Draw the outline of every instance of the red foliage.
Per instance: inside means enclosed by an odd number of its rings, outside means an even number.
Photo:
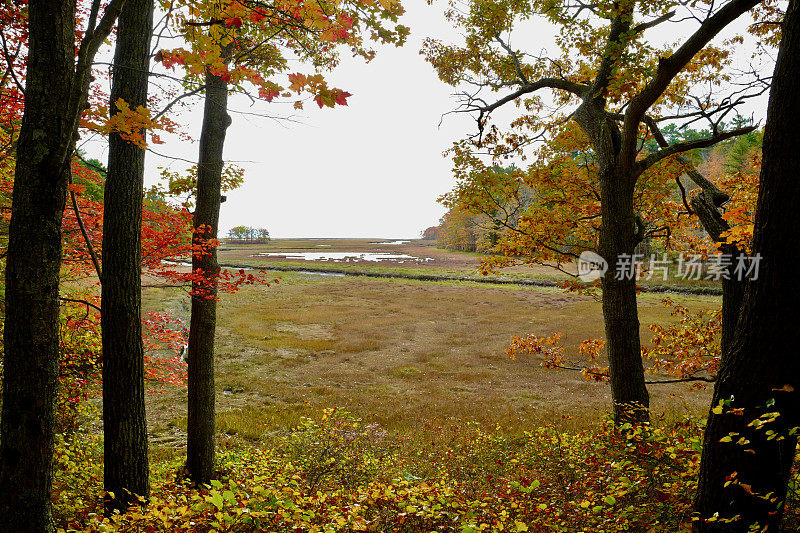
[[[433,226],[427,228],[423,231],[421,235],[423,240],[438,240],[440,231],[440,226]]]

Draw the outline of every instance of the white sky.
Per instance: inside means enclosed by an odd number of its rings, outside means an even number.
[[[453,109],[452,89],[439,81],[433,69],[419,54],[425,36],[453,33],[440,8],[428,6],[423,0],[408,0],[402,23],[413,30],[404,48],[380,47],[376,58],[368,64],[343,52],[339,66],[325,77],[330,85],[352,93],[347,106],[319,109],[313,101],[306,101],[305,111],[294,112],[288,104],[261,105],[251,110],[249,98],[235,97],[229,102],[233,123],[227,132],[224,155],[226,160],[245,168],[244,185],[228,194],[220,215],[220,236],[236,225],[266,227],[273,237],[346,237],[415,238],[428,226],[436,225],[446,210],[435,200],[453,186],[449,160],[441,155],[454,141],[475,128],[474,120],[464,115],[449,115],[439,128],[441,115]],[[158,152],[194,161],[197,157],[198,143],[181,142],[176,136],[162,135],[166,143],[152,146]],[[199,139],[202,116],[202,99],[194,98],[192,106],[177,117],[192,137]],[[147,154],[146,183],[156,183],[161,167],[184,168],[187,164]],[[244,115],[234,111],[259,111],[274,115],[291,114],[301,123],[278,122],[267,118]],[[82,146],[91,156],[107,160],[106,144],[99,139]]]
[[[411,27],[411,36],[404,48],[381,47],[375,60],[367,64],[343,54],[340,66],[327,77],[330,85],[351,92],[347,107],[319,110],[314,102],[307,102],[305,111],[294,114],[302,123],[277,122],[270,119],[239,114],[234,111],[251,111],[249,99],[238,97],[230,101],[233,123],[228,130],[224,157],[246,169],[243,187],[227,193],[227,201],[221,205],[220,236],[236,225],[266,227],[273,237],[342,237],[415,238],[428,226],[435,225],[446,210],[435,199],[453,187],[450,161],[441,154],[456,140],[475,131],[475,121],[467,115],[447,115],[439,126],[441,115],[454,109],[453,89],[440,82],[432,68],[419,53],[423,40],[429,35],[449,41],[460,40],[442,14],[442,7],[432,6],[421,0],[406,0],[402,23]],[[153,146],[159,152],[194,161],[197,157],[197,143],[180,142],[176,137],[165,137],[167,144]],[[552,28],[539,24],[526,28],[524,48],[536,52],[551,40]],[[198,98],[178,119],[196,140],[199,136],[203,100]],[[184,168],[185,164],[149,154],[147,161],[146,183],[155,183],[161,166]],[[105,144],[94,142],[85,147],[91,155],[106,161]],[[288,105],[259,106],[258,110],[276,115],[291,111]]]

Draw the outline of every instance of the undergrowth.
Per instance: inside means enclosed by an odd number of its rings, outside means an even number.
[[[565,432],[542,426],[519,437],[470,427],[466,437],[441,449],[404,451],[395,437],[340,410],[327,410],[318,418],[308,419],[289,432],[264,436],[258,446],[242,445],[220,449],[218,479],[198,490],[183,479],[180,461],[154,465],[152,498],[147,505],[113,517],[102,517],[102,439],[81,429],[58,439],[54,491],[55,517],[60,531],[120,531],[253,532],[257,531],[318,532],[378,531],[383,532],[604,532],[625,531],[672,532],[688,530],[691,523],[691,499],[696,487],[702,428],[701,421],[688,419],[668,427],[644,426],[614,429],[611,423],[592,431]],[[794,505],[789,504],[789,521],[795,524]]]

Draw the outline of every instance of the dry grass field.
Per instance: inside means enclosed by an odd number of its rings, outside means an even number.
[[[478,270],[482,253],[458,252],[436,248],[435,242],[422,240],[394,241],[387,239],[273,239],[270,243],[238,245],[223,244],[219,250],[220,260],[223,264],[261,268],[276,268],[280,270],[308,270],[371,275],[391,275],[410,278],[431,277],[451,278],[480,281],[525,282],[551,284],[573,278],[566,273],[576,273],[576,266],[572,264],[561,265],[563,273],[550,266],[536,265],[519,265],[506,268],[495,274],[483,275]],[[711,280],[684,280],[674,275],[678,270],[678,263],[673,263],[670,276],[666,281],[660,272],[648,280],[644,275],[639,284],[646,290],[675,290],[680,291],[720,293],[719,283]],[[407,255],[415,259],[402,258],[377,261],[360,259],[354,257],[319,259],[313,255],[326,254],[350,254],[377,254]]]
[[[599,301],[549,288],[505,286],[464,282],[326,276],[312,273],[282,272],[282,283],[270,286],[247,286],[234,295],[223,294],[218,310],[217,355],[218,428],[224,438],[256,439],[270,431],[296,423],[300,417],[328,407],[342,407],[370,421],[432,446],[455,435],[470,423],[519,431],[544,423],[576,429],[601,422],[610,405],[608,384],[587,383],[579,373],[542,369],[537,358],[523,357],[513,360],[503,353],[511,335],[534,332],[543,336],[560,330],[568,354],[575,354],[581,339],[602,337],[602,319]],[[184,389],[149,395],[149,416],[157,455],[182,444],[186,413]],[[653,415],[670,419],[683,414],[704,414],[708,407],[710,390],[689,392],[685,384],[650,386]],[[177,289],[151,288],[145,291],[146,310],[169,310],[188,322],[188,297]],[[643,340],[649,339],[649,324],[671,320],[659,294],[644,294],[639,298]],[[708,308],[719,305],[717,298],[705,296],[672,296],[691,308]],[[458,268],[474,270],[478,260],[471,254],[453,254]],[[233,262],[251,254],[250,250],[221,251],[221,260]],[[429,256],[447,251],[424,249]]]

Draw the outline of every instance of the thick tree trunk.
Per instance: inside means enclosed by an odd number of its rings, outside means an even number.
[[[29,6],[29,51],[24,114],[18,145],[6,269],[6,308],[2,419],[0,430],[0,532],[48,532],[53,530],[50,501],[54,428],[54,407],[57,390],[59,347],[59,269],[61,261],[61,223],[66,197],[69,168],[68,146],[73,134],[73,120],[66,107],[73,77],[75,14],[74,1],[32,1]]]
[[[141,222],[145,151],[114,133],[109,138],[108,173],[105,186],[104,205],[102,304],[104,461],[104,488],[115,496],[106,500],[106,510],[124,509],[137,501],[135,495],[147,499],[150,492],[147,432],[145,410],[143,351],[141,321]],[[147,104],[150,45],[153,23],[153,0],[128,0],[119,18],[110,102],[112,113],[118,99],[122,99],[134,109]]]
[[[197,483],[206,483],[213,478],[215,463],[215,439],[214,345],[216,321],[216,279],[220,270],[214,248],[209,255],[194,257],[192,262],[193,270],[201,269],[206,279],[205,283],[193,285],[194,294],[192,300],[190,330],[188,348],[188,422],[187,467],[190,478]],[[194,214],[195,240],[217,239],[221,195],[221,177],[223,166],[223,151],[227,127],[232,122],[227,112],[227,82],[207,71],[206,80],[204,118],[200,140],[197,180],[196,206]]]
[[[798,87],[800,83],[800,1],[792,0],[786,15],[769,104],[765,132],[759,196],[756,212],[753,253],[763,256],[758,279],[747,281],[740,318],[728,353],[724,354],[712,408],[720,401],[733,398],[732,407],[743,409],[741,414],[710,412],[705,438],[695,509],[702,519],[718,514],[722,519],[739,518],[731,523],[696,521],[694,531],[747,531],[755,522],[771,531],[779,530],[796,441],[795,437],[786,435],[787,429],[800,425],[800,359],[796,356],[800,342],[800,307],[796,303],[797,267],[800,263],[800,248],[792,244],[800,241],[800,186],[797,181],[800,171],[800,154],[797,150],[797,140],[800,136]],[[760,428],[748,427],[749,422],[767,413],[780,413],[776,420]],[[774,431],[783,439],[768,438],[767,430]],[[735,444],[741,436],[750,441],[744,446]],[[719,442],[733,432],[733,443]]]
[[[632,259],[636,245],[642,238],[634,215],[632,181],[609,170],[601,177],[602,210],[602,223],[599,238],[599,253],[608,262],[609,268],[602,280],[602,302],[615,424],[644,422],[649,420],[649,395],[646,387],[641,352],[637,302],[635,270],[625,268],[625,257]]]

